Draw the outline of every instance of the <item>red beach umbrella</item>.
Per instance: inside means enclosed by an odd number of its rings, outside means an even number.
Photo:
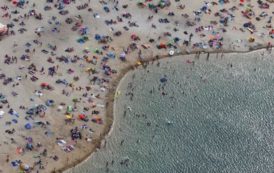
[[[83,120],[87,117],[83,114],[80,114],[78,115],[79,119]]]

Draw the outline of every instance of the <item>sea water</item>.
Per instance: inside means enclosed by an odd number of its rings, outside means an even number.
[[[129,72],[122,81],[118,89],[121,94],[116,98],[115,113],[115,121],[111,135],[107,139],[106,147],[93,154],[89,160],[69,172],[78,173],[182,173],[212,172],[250,173],[261,172],[266,173],[274,171],[274,62],[270,55],[262,57],[260,53],[249,54],[229,54],[224,56],[210,55],[208,59],[204,56],[199,58],[191,57],[181,57],[165,59],[143,68]]]

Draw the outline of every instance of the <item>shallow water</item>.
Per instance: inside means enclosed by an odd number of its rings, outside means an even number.
[[[162,60],[159,68],[156,63],[145,68],[128,73],[120,85],[119,89],[121,93],[116,101],[115,112],[115,122],[113,132],[107,140],[107,146],[96,153],[86,162],[70,171],[74,173],[103,173],[107,172],[118,173],[146,173],[217,172],[246,173],[255,172],[273,172],[274,167],[274,62],[271,57],[259,58],[259,54],[242,54],[238,56],[233,56],[221,58],[211,55],[208,62],[205,57],[199,59],[193,58],[195,65],[185,62],[190,58],[181,57],[171,60]],[[167,81],[161,84],[160,79],[166,76]],[[131,99],[129,93],[135,94]]]

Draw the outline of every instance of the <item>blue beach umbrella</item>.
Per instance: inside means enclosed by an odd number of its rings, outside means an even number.
[[[32,126],[30,123],[26,123],[28,124],[25,124],[25,128],[29,130],[30,128],[31,130]]]
[[[95,35],[95,40],[99,41],[100,39],[101,41],[101,36],[98,34]]]
[[[13,119],[12,122],[16,124],[19,122],[15,119]]]

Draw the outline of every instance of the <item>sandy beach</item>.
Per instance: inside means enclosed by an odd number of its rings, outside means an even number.
[[[0,23],[8,27],[8,32],[0,37],[0,54],[1,58],[0,75],[1,84],[0,123],[0,145],[1,149],[0,158],[0,172],[16,172],[20,170],[24,172],[61,172],[80,163],[106,143],[104,139],[110,130],[113,123],[113,103],[117,94],[116,87],[123,76],[131,69],[162,58],[170,58],[176,55],[193,54],[197,55],[211,53],[248,52],[254,50],[265,49],[265,53],[271,53],[273,44],[274,33],[272,20],[274,5],[273,1],[214,1],[209,3],[202,1],[180,1],[176,0],[168,1],[139,1],[122,0],[96,1],[84,0],[72,1],[68,0],[16,1],[2,0],[0,4],[1,8],[1,16]]]

